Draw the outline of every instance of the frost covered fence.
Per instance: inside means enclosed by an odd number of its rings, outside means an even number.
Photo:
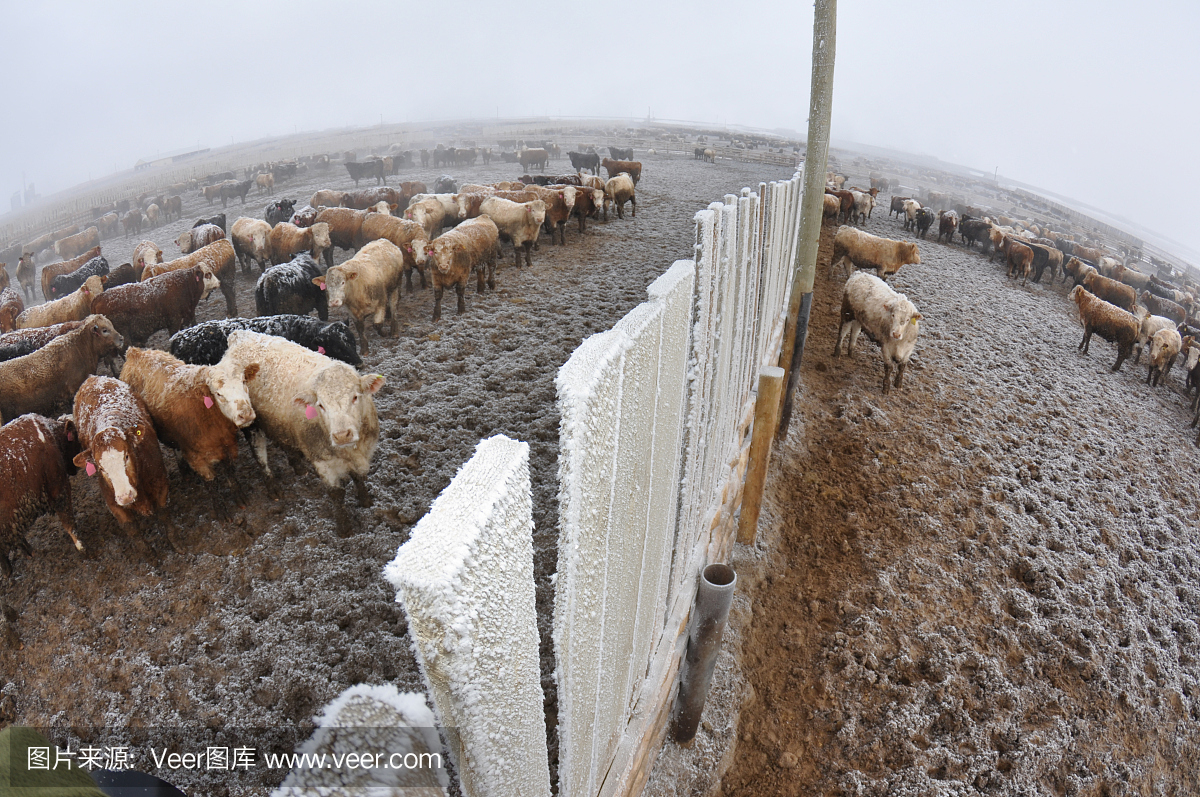
[[[790,180],[759,185],[757,194],[746,189],[696,214],[695,260],[678,261],[647,289],[650,297],[609,330],[586,339],[560,371],[557,384],[560,415],[560,527],[554,629],[559,706],[560,794],[581,797],[640,794],[661,743],[674,696],[687,623],[700,569],[729,555],[747,460],[756,376],[761,366],[775,364],[781,343],[789,273],[797,241],[801,184],[799,174]]]
[[[537,618],[533,582],[532,509],[528,444],[497,435],[484,441],[435,502],[386,569],[384,575],[396,588],[406,614],[418,662],[446,736],[465,794],[471,797],[541,797],[550,795],[547,743],[539,665]]]

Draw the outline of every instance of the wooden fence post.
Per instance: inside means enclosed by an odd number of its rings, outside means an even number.
[[[755,542],[758,520],[761,509],[766,473],[779,414],[781,393],[785,371],[777,366],[765,366],[760,371],[751,442],[738,530],[738,542],[745,545],[751,545]]]

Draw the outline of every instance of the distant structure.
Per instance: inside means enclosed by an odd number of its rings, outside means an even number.
[[[11,210],[15,212],[23,206],[21,190],[17,190],[12,194],[10,198]]]
[[[178,152],[160,156],[150,160],[138,160],[134,167],[134,171],[138,171],[164,165],[176,163],[201,155],[210,151],[210,147],[209,148],[195,149],[183,150]]]

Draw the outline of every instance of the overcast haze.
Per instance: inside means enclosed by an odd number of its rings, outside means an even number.
[[[183,5],[6,3],[6,123],[0,131],[0,185],[5,203],[25,175],[43,195],[131,166],[137,160],[198,145],[212,147],[273,135],[343,126],[441,119],[549,115],[679,119],[806,131],[813,6],[789,2],[695,2],[688,5],[618,2],[593,4],[309,3],[294,1],[247,5],[217,2]],[[1190,187],[1200,182],[1200,158],[1197,154],[1200,2],[1015,2],[942,5],[843,1],[840,5],[832,137],[920,153],[1020,180],[1094,205],[1200,250],[1200,232],[1192,221]],[[1148,189],[1182,189],[1183,202]]]

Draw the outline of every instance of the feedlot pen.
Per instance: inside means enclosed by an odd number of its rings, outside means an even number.
[[[346,499],[359,531],[346,539],[336,537],[327,491],[312,471],[294,476],[278,448],[270,450],[286,496],[274,502],[262,491],[260,470],[245,445],[236,472],[249,501],[227,524],[217,520],[206,489],[169,456],[171,531],[162,524],[143,543],[122,531],[107,511],[94,481],[81,474],[73,479],[75,511],[85,553],[76,553],[53,515],[39,520],[27,535],[36,556],[14,558],[14,577],[0,586],[0,598],[16,615],[0,653],[0,723],[87,728],[134,726],[280,727],[306,723],[324,704],[354,683],[393,683],[402,690],[423,691],[401,610],[380,571],[480,440],[499,433],[530,443],[534,504],[535,577],[552,762],[555,758],[556,703],[550,640],[558,513],[556,500],[559,432],[554,383],[558,369],[585,337],[609,328],[645,297],[645,288],[676,259],[693,254],[695,212],[743,186],[792,177],[792,169],[724,161],[713,165],[687,158],[654,158],[638,153],[644,163],[636,218],[591,223],[582,237],[574,220],[568,226],[566,247],[554,246],[545,235],[529,269],[514,269],[508,246],[496,276],[497,290],[480,296],[468,289],[466,314],[455,317],[452,297],[439,324],[432,324],[432,290],[419,291],[402,299],[400,338],[382,340],[369,328],[371,351],[360,371],[384,373],[388,381],[376,397],[382,435],[368,482],[375,504],[365,511]],[[160,245],[167,260],[179,256],[174,239],[200,217],[222,212],[192,191],[184,196],[184,218],[134,237],[103,240],[102,252],[113,267],[129,260],[133,246],[144,237]],[[338,166],[277,186],[274,196],[252,194],[226,209],[228,226],[241,214],[261,218],[267,202],[292,197],[302,207],[317,188],[353,189],[344,168]],[[450,171],[462,183],[519,178],[519,165],[495,163]],[[253,275],[238,272],[236,288],[239,314],[253,316]],[[224,317],[224,301],[217,291],[198,308],[197,321]],[[442,170],[417,170],[391,178],[433,183]],[[570,172],[569,160],[551,161],[547,174]],[[165,349],[167,334],[160,331],[148,345]],[[336,249],[335,263],[349,256]]]

